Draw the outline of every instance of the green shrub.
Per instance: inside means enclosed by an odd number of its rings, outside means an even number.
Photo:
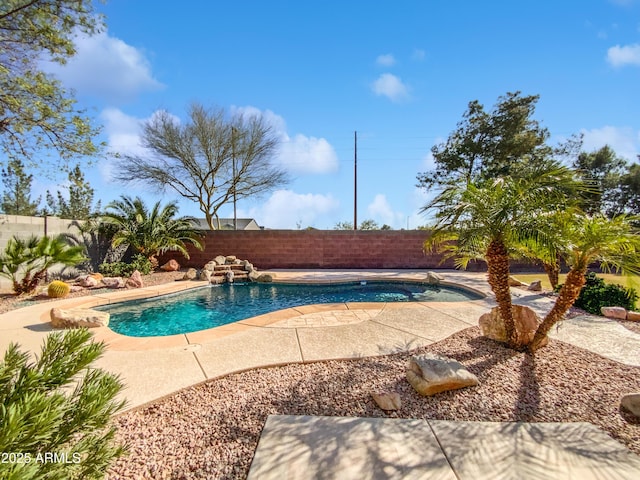
[[[143,255],[137,254],[132,259],[131,263],[122,262],[104,263],[99,266],[99,270],[104,276],[111,277],[129,277],[137,269],[141,274],[146,275],[152,271],[152,264],[150,260]]]
[[[635,310],[638,295],[635,289],[631,288],[626,288],[617,284],[607,284],[593,272],[589,272],[586,277],[586,282],[579,296],[574,305],[592,314],[601,315],[601,307],[608,306],[617,306],[622,307],[628,310]]]
[[[85,329],[49,334],[39,356],[33,362],[31,353],[20,351],[18,345],[12,343],[6,351],[0,365],[0,450],[8,455],[0,464],[0,478],[27,480],[42,479],[103,479],[106,471],[114,460],[126,451],[121,445],[114,443],[115,429],[110,423],[114,414],[123,408],[124,402],[116,399],[123,385],[117,376],[90,365],[104,352],[104,344],[90,341],[92,334]]]

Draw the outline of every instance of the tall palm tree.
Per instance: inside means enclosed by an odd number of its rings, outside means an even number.
[[[509,258],[517,253],[524,243],[539,245],[552,254],[554,247],[553,223],[547,220],[566,199],[567,188],[576,185],[573,173],[564,166],[540,171],[530,177],[524,178],[504,177],[479,185],[473,183],[447,188],[422,210],[436,209],[436,224],[431,236],[425,243],[425,247],[438,249],[445,254],[445,258],[455,258],[456,266],[465,268],[471,259],[481,259],[487,261],[488,281],[495,295],[501,317],[504,323],[509,346],[518,350],[526,347],[524,338],[519,338],[514,323],[509,278]]]
[[[168,204],[161,208],[159,201],[149,210],[141,198],[137,197],[122,196],[120,200],[113,201],[107,206],[101,220],[118,228],[113,237],[113,248],[123,244],[128,244],[137,252],[152,260],[158,255],[168,251],[178,251],[188,258],[187,243],[199,249],[203,248],[200,242],[201,232],[195,225],[193,217],[185,216],[176,218],[178,207],[175,201]]]
[[[583,214],[576,214],[567,220],[564,230],[565,245],[560,254],[570,267],[564,284],[559,293],[555,304],[539,326],[529,348],[533,352],[538,349],[551,328],[560,320],[577,299],[585,282],[588,265],[598,261],[601,269],[608,271],[613,270],[631,274],[640,274],[640,237],[632,224],[639,219],[621,215],[610,219],[601,214],[590,216]]]

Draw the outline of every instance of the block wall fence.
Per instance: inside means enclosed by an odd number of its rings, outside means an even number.
[[[180,253],[168,252],[159,258],[161,264],[172,258],[177,260],[181,266],[199,268],[218,255],[234,255],[242,259],[248,259],[259,269],[286,268],[290,269],[307,268],[384,269],[388,268],[405,269],[424,269],[455,268],[452,261],[441,263],[442,257],[437,254],[423,252],[423,243],[428,237],[429,231],[357,231],[335,230],[272,230],[250,231],[221,231],[207,232],[204,241],[205,247],[202,252],[189,247],[190,259],[185,259]],[[468,269],[478,271],[486,270],[484,263],[475,263]]]

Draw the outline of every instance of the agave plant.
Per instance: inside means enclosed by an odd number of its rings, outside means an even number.
[[[117,228],[112,241],[113,248],[125,244],[130,245],[136,253],[140,253],[153,261],[156,256],[167,251],[178,251],[188,258],[187,243],[199,249],[203,248],[200,242],[201,232],[195,225],[193,217],[185,216],[176,218],[178,207],[176,202],[171,202],[162,208],[159,201],[149,210],[140,197],[133,198],[123,195],[120,200],[110,203],[102,217],[102,221]]]
[[[77,265],[85,260],[82,246],[69,246],[61,236],[53,238],[46,236],[40,238],[33,236],[25,240],[14,236],[9,241],[4,251],[0,256],[0,275],[10,279],[13,286],[13,291],[17,294],[29,294],[35,291],[39,282],[45,278],[47,270],[58,263],[67,266]]]

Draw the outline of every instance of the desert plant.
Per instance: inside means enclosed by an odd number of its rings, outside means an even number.
[[[136,253],[140,253],[150,259],[167,251],[178,251],[189,258],[186,246],[190,244],[197,248],[202,249],[200,241],[201,231],[195,227],[194,218],[186,216],[176,218],[178,207],[176,202],[172,202],[161,208],[158,201],[150,211],[139,196],[134,199],[124,195],[120,200],[110,203],[101,219],[105,223],[115,226],[117,230],[113,238],[113,247],[125,244],[130,245]]]
[[[14,461],[0,463],[0,478],[17,479],[102,479],[111,462],[124,453],[124,446],[114,444],[115,427],[109,425],[113,415],[124,407],[125,402],[115,399],[123,386],[119,377],[90,365],[104,352],[105,344],[90,342],[91,334],[85,328],[66,332],[57,332],[48,336],[38,357],[32,362],[30,353],[19,350],[19,346],[13,343],[7,348],[0,366],[0,452],[14,452]],[[54,455],[63,461],[44,461],[46,455]]]
[[[83,254],[83,248],[79,246],[70,246],[60,237],[53,238],[45,236],[40,238],[33,236],[25,240],[14,236],[8,242],[4,252],[0,256],[0,275],[10,279],[13,285],[13,291],[17,294],[33,293],[39,283],[45,276],[48,269],[57,264],[72,266],[81,263],[85,258]]]
[[[128,277],[137,269],[141,274],[146,275],[152,271],[152,263],[148,258],[141,254],[138,254],[133,256],[131,263],[121,262],[102,263],[99,267],[99,271],[104,275],[110,277]]]
[[[582,289],[578,298],[573,305],[593,314],[600,315],[602,307],[611,306],[617,306],[625,308],[627,310],[635,310],[638,295],[635,289],[629,288],[616,284],[608,284],[593,272],[589,272],[586,276],[586,282]]]
[[[62,298],[68,295],[70,291],[70,285],[63,281],[57,280],[53,280],[49,285],[47,291],[48,296],[52,298]]]

